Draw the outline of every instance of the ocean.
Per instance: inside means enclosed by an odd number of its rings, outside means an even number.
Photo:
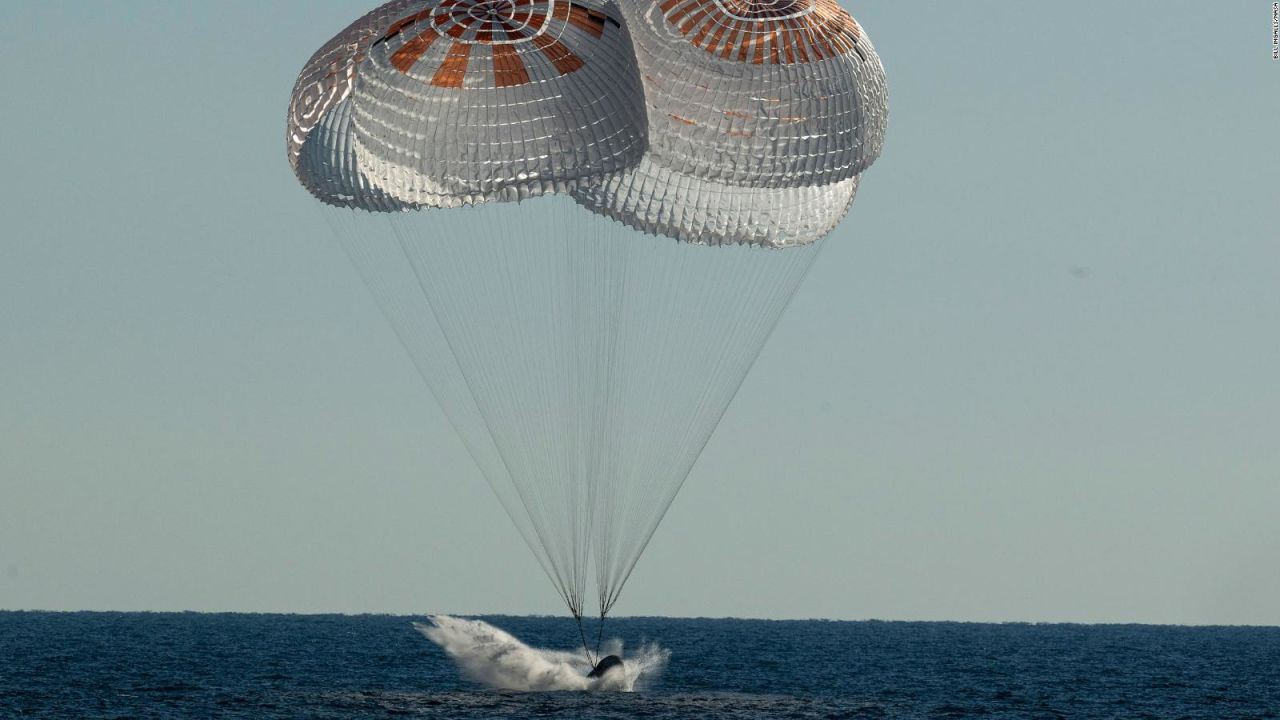
[[[0,612],[0,718],[239,718],[265,720],[280,718],[691,718],[1280,718],[1280,628],[794,621],[649,618],[610,619],[605,634],[628,661],[627,693],[604,689],[512,690],[493,685],[554,688],[579,678],[558,675],[580,655],[573,621],[557,617],[491,617],[473,620],[437,619],[435,643],[415,627],[424,617]]]

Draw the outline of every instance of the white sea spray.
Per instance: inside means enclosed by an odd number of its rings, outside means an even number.
[[[610,640],[601,647],[602,655],[616,654],[624,660],[623,669],[607,672],[603,678],[589,679],[590,666],[582,653],[530,647],[512,635],[484,621],[434,615],[425,623],[415,623],[415,627],[427,638],[438,645],[453,659],[468,678],[496,689],[520,691],[562,691],[571,690],[632,692],[659,674],[667,663],[670,653],[654,644],[643,646],[636,652],[625,656],[620,640]]]

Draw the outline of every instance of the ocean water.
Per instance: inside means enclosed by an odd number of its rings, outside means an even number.
[[[578,680],[561,672],[576,661],[577,628],[566,618],[499,617],[473,621],[444,618],[417,628],[424,618],[381,616],[332,616],[75,613],[0,613],[0,718],[341,718],[772,718],[1280,718],[1280,628],[1197,628],[1126,626],[786,621],[643,618],[611,619],[605,633],[625,653],[634,675],[610,688],[532,691],[500,689],[494,685],[558,687]]]

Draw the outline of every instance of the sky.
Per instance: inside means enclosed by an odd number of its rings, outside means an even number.
[[[1280,624],[1280,317],[1277,153],[1280,63],[1271,59],[1271,3],[1260,0],[1036,3],[974,0],[962,3],[844,2],[870,34],[889,72],[891,121],[884,157],[866,175],[854,211],[829,242],[631,578],[616,614],[926,620]],[[312,51],[367,8],[346,0],[221,0],[215,4],[144,0],[21,0],[0,4],[0,64],[9,69],[0,116],[0,578],[0,609],[560,614],[560,600],[477,472],[285,160],[284,115],[294,77]],[[765,444],[750,432],[763,421],[777,429]]]

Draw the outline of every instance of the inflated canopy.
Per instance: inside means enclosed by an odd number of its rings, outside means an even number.
[[[635,0],[624,5],[644,83],[651,141],[649,153],[637,167],[580,185],[574,195],[583,206],[643,231],[704,244],[785,247],[812,243],[828,234],[845,216],[855,197],[858,175],[879,156],[888,117],[883,69],[866,33],[847,12],[828,0]]]
[[[788,187],[825,185],[860,174],[880,155],[888,115],[883,68],[866,32],[833,0],[630,0],[623,4],[644,78],[653,150],[664,165],[700,178],[756,187]]]
[[[299,79],[290,113],[289,154],[304,185],[325,202],[374,210],[395,210],[407,207],[444,207],[521,199],[571,189],[582,179],[634,167],[648,145],[640,81],[628,32],[614,3],[601,0],[402,0],[385,5],[356,22],[314,55]]]
[[[846,215],[854,200],[859,180],[857,176],[828,185],[788,188],[763,188],[735,185],[704,179],[672,169],[651,154],[645,157],[635,169],[613,174],[584,184],[574,191],[574,198],[587,208],[646,233],[669,237],[684,242],[708,245],[744,245],[779,248],[810,244],[829,234]]]

